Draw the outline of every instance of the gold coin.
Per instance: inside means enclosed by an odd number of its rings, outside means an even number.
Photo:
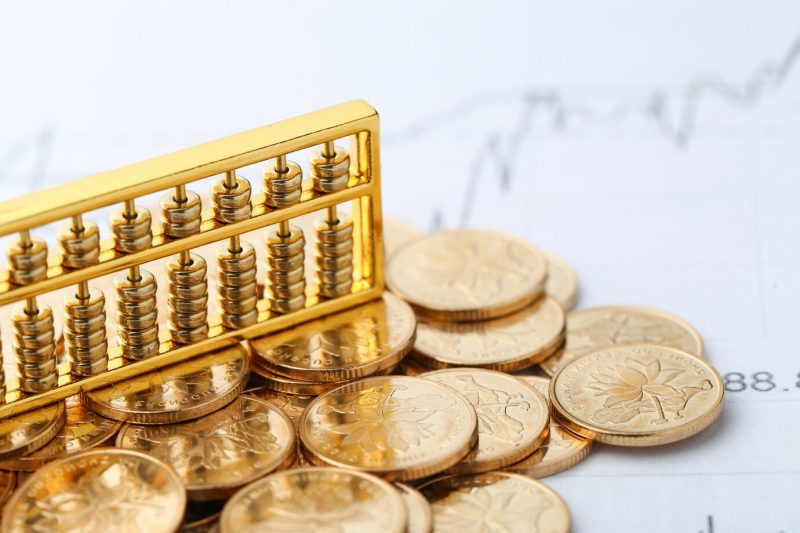
[[[248,390],[243,393],[248,395],[267,402],[277,408],[289,418],[295,428],[298,428],[300,418],[305,409],[308,405],[315,397],[310,395],[294,395],[277,392],[270,390],[265,387]]]
[[[19,471],[33,471],[48,462],[75,454],[108,443],[114,436],[120,427],[121,423],[105,418],[93,412],[82,405],[78,396],[71,396],[66,401],[66,421],[60,431],[43,447],[25,456],[0,462],[0,469],[5,469]]]
[[[448,323],[420,319],[417,328],[417,338],[411,356],[433,369],[464,366],[485,368],[507,372],[528,367],[552,355],[563,344],[565,319],[563,309],[553,298],[543,297],[524,309],[504,317],[483,321]]]
[[[232,497],[224,507],[220,521],[222,533],[238,533],[262,531],[322,531],[354,533],[401,533],[405,531],[406,521],[406,511],[400,496],[392,486],[379,478],[365,473],[318,467],[295,469],[274,473],[245,487]]]
[[[414,343],[416,322],[412,309],[404,301],[386,292],[382,298],[366,304],[299,325],[288,330],[248,341],[253,353],[254,364],[275,374],[308,381],[337,382],[368,376],[396,365],[408,352]]]
[[[2,531],[8,533],[20,531],[66,532],[73,531],[106,533],[110,531],[146,531],[150,533],[173,533],[182,522],[187,497],[179,479],[171,468],[154,458],[142,453],[111,448],[99,448],[49,463],[37,471],[20,487],[4,509],[2,520]]]
[[[703,356],[703,344],[699,334],[693,327],[681,319],[663,311],[643,307],[625,306],[606,306],[577,310],[567,314],[565,349],[559,354],[541,362],[540,366],[548,375],[553,376],[570,361],[580,356],[602,349],[620,345],[641,344],[651,344],[676,348],[698,356]]]
[[[390,376],[363,379],[337,388],[317,398],[308,407],[300,420],[300,438],[312,461],[351,469],[371,472],[393,480],[408,480],[429,476],[450,467],[466,455],[475,443],[477,434],[475,411],[465,398],[448,387],[434,381],[404,376]]]
[[[547,261],[548,269],[548,275],[545,286],[545,292],[559,303],[563,309],[568,310],[575,306],[578,295],[578,282],[576,274],[568,263],[558,256],[549,252],[544,252]]]
[[[222,509],[225,503],[225,499],[218,501],[188,502],[185,517],[180,529],[180,533],[217,533],[219,530],[219,521]]]
[[[422,236],[422,232],[408,224],[396,218],[383,218],[384,255],[387,259],[406,243]]]
[[[140,424],[155,424],[174,423],[201,417],[225,406],[239,395],[247,382],[249,362],[247,350],[239,344],[231,347],[85,393],[81,393],[82,402],[95,412],[112,419]]]
[[[450,321],[477,320],[499,317],[521,309],[535,300],[542,294],[547,276],[547,262],[542,252],[524,241],[495,232],[474,230],[441,231],[409,243],[393,255],[387,266],[386,280],[392,291],[411,304],[420,314],[434,319]]]
[[[573,434],[551,416],[549,423],[549,434],[547,439],[530,455],[519,462],[508,466],[504,470],[525,475],[536,478],[542,478],[562,472],[574,466],[583,460],[589,453],[593,445],[593,440]],[[549,397],[549,389],[550,379],[541,377],[529,376],[518,376],[522,380],[531,385],[545,397]]]
[[[31,453],[43,447],[55,437],[64,425],[66,420],[65,411],[66,413],[65,403],[62,401],[9,417],[0,420],[0,459],[5,460],[17,458]]]
[[[717,371],[703,359],[673,348],[651,345],[633,345],[604,349],[575,359],[562,368],[550,383],[550,396],[554,414],[559,422],[575,433],[609,444],[624,446],[649,446],[665,444],[684,439],[697,433],[709,426],[721,412],[724,392],[723,382]]]
[[[493,472],[474,475],[446,476],[431,481],[421,486],[420,490],[431,504],[434,517],[434,528],[437,533],[453,533],[501,531],[505,533],[528,533],[532,532],[565,533],[571,531],[571,519],[568,507],[558,494],[536,480],[516,474],[500,472]]]
[[[431,533],[433,529],[433,518],[431,508],[427,501],[421,493],[415,489],[402,483],[398,483],[394,485],[398,490],[402,498],[406,508],[407,514],[407,526],[406,533]]]
[[[536,389],[516,377],[499,372],[484,369],[465,368],[433,371],[420,376],[447,385],[465,396],[473,406],[477,414],[479,435],[476,447],[460,462],[447,471],[453,473],[475,473],[499,469],[519,461],[537,449],[547,436],[549,418],[547,400]]]
[[[264,401],[241,395],[224,409],[190,422],[178,424],[144,426],[127,424],[120,430],[116,443],[118,447],[145,452],[172,466],[184,483],[190,500],[214,500],[228,497],[241,487],[279,468],[288,466],[293,462],[296,449],[295,430],[289,418],[275,407]]]
[[[14,492],[17,484],[17,474],[14,472],[0,470],[0,511],[5,504]]]

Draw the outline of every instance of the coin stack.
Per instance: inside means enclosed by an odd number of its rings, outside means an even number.
[[[516,238],[488,231],[450,231],[424,236],[406,225],[386,222],[387,290],[379,300],[72,398],[0,422],[0,502],[5,503],[1,531],[112,531],[124,525],[131,531],[163,532],[316,531],[452,532],[471,531],[570,531],[572,518],[564,500],[537,479],[558,474],[585,459],[596,442],[620,446],[654,446],[685,439],[710,425],[721,411],[723,388],[718,372],[704,359],[701,337],[687,322],[664,312],[641,307],[611,306],[572,310],[578,291],[577,278],[566,262]]]

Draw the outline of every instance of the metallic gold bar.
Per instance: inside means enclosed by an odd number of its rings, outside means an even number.
[[[378,131],[378,113],[362,99],[342,104],[158,157],[0,203],[0,236],[32,228],[159,191],[271,159],[334,139],[347,137],[363,131]]]

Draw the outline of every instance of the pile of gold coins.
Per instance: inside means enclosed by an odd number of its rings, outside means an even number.
[[[586,458],[595,442],[619,446],[659,446],[689,437],[709,426],[722,410],[723,386],[718,372],[704,359],[702,341],[693,327],[668,313],[641,307],[615,306],[571,310],[579,295],[576,277],[567,263],[515,238],[489,231],[461,230],[424,235],[390,219],[385,226],[387,290],[379,300],[77,396],[6,421],[0,442],[0,498],[4,503],[2,531],[99,531],[191,532],[320,531],[403,533],[487,531],[566,532],[572,527],[568,504],[538,479],[563,472]],[[295,308],[300,288],[276,296],[274,305]],[[349,289],[333,278],[324,281],[332,295]],[[173,330],[191,342],[193,322]],[[186,296],[188,310],[205,295]]]

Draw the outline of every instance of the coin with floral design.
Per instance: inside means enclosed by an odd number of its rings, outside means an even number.
[[[542,252],[528,243],[500,233],[477,230],[440,231],[408,243],[402,247],[391,257],[386,269],[386,281],[391,290],[412,305],[419,314],[435,319],[448,321],[477,320],[499,317],[523,308],[542,294],[547,276],[547,262]]]
[[[571,529],[571,519],[568,507],[558,494],[543,484],[531,478],[511,473],[491,472],[475,475],[445,476],[425,483],[419,489],[431,504],[434,517],[434,530],[438,533],[456,533],[501,531],[505,533],[568,533]]]
[[[117,440],[117,447],[145,452],[172,466],[183,482],[190,500],[214,500],[228,497],[241,487],[279,468],[293,464],[296,447],[295,430],[289,418],[275,407],[264,401],[241,395],[225,408],[204,417],[186,423],[148,426],[127,424],[120,430]]]
[[[272,474],[243,488],[228,501],[223,510],[220,522],[222,533],[254,533],[264,531],[318,531],[350,533],[403,533],[406,527],[406,510],[399,494],[391,485],[377,477],[365,473],[329,468],[312,467],[288,470]]]
[[[245,387],[249,370],[249,358],[247,350],[239,344],[234,346],[91,391],[81,394],[81,399],[86,406],[107,418],[139,424],[162,424],[179,422],[201,417],[223,407],[235,399]]]
[[[104,533],[111,531],[125,533],[145,531],[149,533],[172,533],[177,530],[182,521],[186,504],[186,493],[178,477],[173,470],[162,462],[144,453],[110,448],[99,448],[48,463],[33,474],[16,492],[5,507],[2,518],[2,532],[7,533],[22,531]]]
[[[414,342],[416,327],[415,315],[409,305],[390,293],[386,293],[380,299],[306,323],[284,331],[248,341],[253,353],[254,365],[276,374],[307,381],[337,382],[355,379],[375,374],[398,364],[411,348]]]
[[[65,402],[58,402],[40,408],[8,417],[0,420],[0,459],[5,460],[16,458],[33,452],[43,447],[55,437],[64,425],[66,418]]]
[[[308,407],[301,418],[299,430],[303,445],[312,460],[318,463],[374,473],[393,480],[407,480],[425,477],[441,471],[460,461],[470,450],[477,439],[477,421],[474,409],[466,398],[449,387],[431,380],[402,376],[368,378],[344,385],[318,397]]]
[[[558,256],[549,252],[544,252],[548,266],[548,275],[545,287],[545,291],[548,295],[559,303],[563,309],[568,310],[575,306],[578,295],[578,281],[574,271],[566,261]]]
[[[416,344],[410,355],[425,365],[434,368],[463,367],[478,367],[508,372],[528,367],[554,354],[563,345],[565,319],[562,307],[553,298],[543,297],[527,307],[510,315],[496,319],[470,322],[438,322],[422,318],[418,323]]]
[[[548,375],[553,376],[568,362],[578,357],[600,349],[623,345],[638,344],[649,344],[676,348],[698,356],[703,356],[703,343],[697,331],[685,321],[671,314],[658,310],[644,307],[626,306],[606,306],[576,310],[567,314],[566,327],[566,340],[564,349],[541,362],[540,366]]]
[[[566,470],[576,465],[588,455],[593,445],[593,440],[575,434],[568,430],[551,416],[549,423],[549,434],[547,438],[533,453],[519,462],[508,466],[504,470],[525,475],[536,478],[540,478],[553,475]],[[536,376],[517,376],[530,385],[546,397],[549,397],[549,389],[550,379]]]
[[[447,471],[451,473],[474,473],[495,470],[519,461],[537,449],[547,436],[549,417],[547,400],[535,388],[514,376],[490,370],[471,368],[432,371],[420,377],[447,385],[465,396],[473,406],[477,414],[479,438],[475,448],[458,463]]]
[[[60,431],[43,447],[25,456],[0,462],[0,469],[5,469],[19,471],[33,471],[48,462],[65,457],[99,446],[107,444],[114,436],[120,427],[122,423],[100,416],[82,405],[78,396],[73,396],[66,399],[66,420]]]
[[[408,521],[406,533],[431,533],[433,529],[433,521],[432,512],[429,504],[425,498],[419,491],[403,483],[396,483],[395,485],[401,496],[406,507]]]
[[[706,361],[694,355],[672,348],[650,345],[632,345],[605,349],[575,359],[562,368],[550,383],[550,397],[555,418],[573,432],[609,444],[624,446],[649,446],[665,444],[688,438],[708,427],[719,415],[723,404],[724,386],[719,373]]]

